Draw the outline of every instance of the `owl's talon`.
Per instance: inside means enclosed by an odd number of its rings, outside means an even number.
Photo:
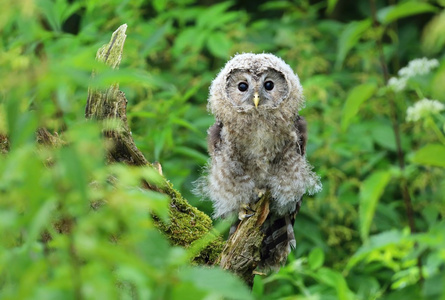
[[[240,212],[238,216],[239,220],[241,220],[241,221],[247,218],[249,218],[253,216],[254,214],[255,213],[249,214],[245,214],[247,213]]]
[[[242,204],[238,215],[238,219],[240,220],[244,220],[244,219],[252,217],[255,213],[256,211],[251,208],[248,204]],[[246,213],[249,211],[253,213],[250,214]]]
[[[242,206],[241,204],[241,209],[245,210],[246,211],[250,211],[254,213],[257,212],[251,208],[248,204],[243,204]]]

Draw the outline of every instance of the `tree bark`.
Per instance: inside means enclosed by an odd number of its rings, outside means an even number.
[[[269,209],[270,193],[268,192],[251,208],[255,211],[254,215],[241,221],[237,229],[230,237],[226,243],[221,254],[216,263],[220,265],[224,269],[232,271],[251,287],[252,287],[256,269],[261,259],[260,254],[261,245],[264,238],[264,234],[261,229],[261,228],[269,213]]]

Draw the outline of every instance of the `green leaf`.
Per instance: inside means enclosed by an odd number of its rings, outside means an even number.
[[[347,25],[341,34],[338,41],[338,49],[336,63],[336,69],[340,69],[349,51],[356,45],[360,38],[367,29],[370,28],[372,23],[370,19],[366,19],[361,21],[353,22]]]
[[[432,54],[436,54],[441,52],[445,44],[445,9],[442,12],[431,19],[428,24],[424,27],[422,35],[422,44],[421,44],[423,52],[430,55]],[[438,85],[441,86],[443,89],[443,85]]]
[[[338,0],[328,0],[326,12],[329,14],[331,14],[335,8],[336,4],[337,4]]]
[[[376,143],[384,148],[394,151],[396,151],[397,148],[396,143],[395,136],[391,126],[384,122],[377,123],[376,121],[376,123],[371,129],[371,133],[372,137],[375,142]]]
[[[168,30],[171,26],[171,22],[167,22],[159,28],[154,32],[150,36],[146,41],[142,50],[141,49],[141,53],[147,54],[151,49],[153,47],[159,43],[162,38],[164,38],[165,35]]]
[[[127,195],[131,196],[131,200],[133,204],[142,210],[154,212],[153,213],[157,216],[164,222],[167,223],[169,222],[169,197],[164,194],[152,191],[143,189],[135,189],[128,191]]]
[[[260,10],[263,11],[269,12],[273,10],[286,10],[290,8],[292,4],[289,3],[289,1],[268,1],[266,2],[260,6]]]
[[[61,0],[50,1],[48,0],[38,0],[38,7],[46,18],[51,27],[55,31],[61,31],[63,22],[77,10],[79,9],[81,4],[79,3],[68,4],[68,2]]]
[[[137,253],[140,253],[142,257],[149,267],[160,268],[165,268],[167,265],[170,258],[171,252],[171,248],[166,238],[159,230],[153,228],[143,232],[144,237],[143,239],[139,239],[134,242],[134,246],[136,246],[138,251]],[[160,275],[163,271],[159,271]]]
[[[229,7],[233,5],[234,4],[230,1],[226,1],[228,2],[224,2],[210,6],[206,11],[198,16],[197,21],[197,26],[200,28],[215,28],[215,23],[218,24],[218,19],[224,16],[226,11]]]
[[[264,287],[265,285],[263,281],[260,276],[255,276],[254,279],[254,283],[252,289],[252,293],[253,295],[256,299],[260,299],[261,296],[264,295]]]
[[[412,161],[418,164],[432,166],[441,167],[445,167],[445,146],[440,144],[428,144],[415,153]]]
[[[182,56],[186,50],[191,48],[196,49],[200,49],[201,47],[201,41],[197,41],[197,37],[198,37],[206,32],[198,30],[195,28],[189,28],[184,30],[176,37],[174,45],[172,49],[172,53],[176,56]]]
[[[443,101],[445,101],[445,85],[442,83],[445,82],[445,64],[438,69],[433,76],[432,81],[431,79],[430,84],[432,95],[432,99],[437,99]],[[444,12],[443,35],[443,43],[445,46],[445,14]]]
[[[198,288],[218,297],[233,299],[253,299],[251,293],[238,277],[228,272],[218,268],[194,267],[187,267],[179,271],[179,277],[184,281],[190,281]]]
[[[351,90],[347,98],[343,109],[342,128],[344,130],[346,130],[350,123],[352,119],[357,113],[361,104],[368,99],[373,95],[376,89],[376,85],[373,83],[366,83],[368,84],[363,84],[355,87]]]
[[[179,146],[174,148],[174,153],[180,154],[191,158],[195,160],[197,162],[201,164],[206,164],[208,160],[208,156],[203,154],[200,152],[192,148],[183,146]]]
[[[157,12],[161,12],[165,10],[167,5],[167,1],[165,0],[153,0],[152,4],[153,6]]]
[[[122,285],[120,288],[121,293],[125,295],[127,298],[121,296],[120,299],[134,299],[136,294],[141,299],[152,299],[152,291],[148,288],[147,283],[148,279],[146,275],[142,272],[136,268],[125,265],[119,265],[116,269],[113,275],[117,277]],[[111,290],[109,289],[105,288],[103,292],[101,290],[101,297],[105,295],[102,293]],[[95,287],[99,286],[102,281],[96,284]],[[106,299],[113,298],[113,296],[111,295]],[[95,289],[93,293],[100,292]],[[106,283],[101,285],[106,287]],[[107,277],[112,274],[106,274]],[[139,293],[135,293],[136,290]],[[94,299],[94,296],[90,297]],[[107,278],[108,280],[111,278]]]
[[[318,269],[319,268],[323,265],[324,261],[324,253],[322,249],[317,247],[318,248],[314,248],[310,253],[308,259],[308,263],[311,269],[314,270]]]
[[[444,299],[445,292],[445,288],[444,287],[443,282],[445,282],[445,273],[444,275],[442,271],[441,273],[443,274],[436,274],[426,279],[422,290],[422,293],[425,298],[423,299]]]
[[[229,52],[232,46],[232,44],[230,40],[221,32],[215,32],[217,33],[212,33],[209,37],[207,41],[207,46],[209,50],[214,56],[226,59],[229,57]]]
[[[171,298],[169,299],[176,300],[191,300],[202,299],[206,299],[206,294],[204,291],[200,290],[194,286],[189,284],[188,282],[180,282],[173,285],[172,286]]]
[[[396,20],[406,17],[419,14],[430,12],[436,12],[437,8],[430,4],[423,2],[412,1],[400,3],[394,6],[389,6],[382,9],[378,11],[377,16],[378,21],[384,24],[388,24]]]
[[[84,161],[77,151],[72,147],[65,147],[60,150],[60,164],[63,168],[64,176],[69,179],[73,187],[80,195],[81,199],[86,200],[88,199],[87,194],[87,188],[88,184],[86,171],[84,165]]]
[[[345,270],[347,271],[349,270],[360,261],[366,258],[371,252],[380,250],[395,244],[401,243],[404,239],[404,237],[410,232],[402,232],[398,230],[391,230],[374,235],[369,238],[358,250],[351,258],[348,263]]]
[[[353,294],[349,288],[345,279],[343,275],[338,272],[331,269],[326,268],[322,268],[317,272],[317,276],[320,281],[335,289],[337,293],[337,299],[344,300],[354,299]]]
[[[22,146],[27,143],[33,142],[35,138],[35,132],[37,128],[38,124],[37,116],[34,111],[27,111],[17,116],[16,123],[10,127],[11,141],[11,148],[14,148]]]
[[[379,198],[381,197],[386,186],[391,178],[391,175],[389,171],[378,171],[370,175],[363,183],[360,189],[360,204],[359,208],[360,228],[360,234],[363,241],[367,240],[369,235],[370,227],[372,222]]]
[[[200,132],[196,126],[193,126],[195,125],[191,123],[186,120],[178,118],[173,118],[172,121],[172,123],[177,124],[191,130],[192,131],[199,134]]]
[[[42,203],[29,225],[28,236],[26,243],[26,247],[29,247],[39,238],[42,231],[49,223],[50,225],[52,215],[56,207],[56,202],[54,199],[50,199]]]

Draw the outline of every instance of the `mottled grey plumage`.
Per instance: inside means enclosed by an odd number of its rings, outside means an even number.
[[[208,146],[211,159],[208,168],[208,175],[200,181],[198,189],[214,202],[214,217],[225,217],[240,210],[242,205],[252,203],[258,199],[258,191],[270,190],[272,197],[270,215],[264,224],[263,229],[266,234],[262,251],[263,267],[276,267],[285,262],[291,246],[295,246],[293,231],[293,223],[304,193],[313,194],[321,189],[319,178],[312,170],[312,166],[305,159],[306,131],[306,122],[297,113],[304,105],[303,90],[298,77],[284,61],[272,54],[240,54],[231,59],[216,77],[211,86],[208,108],[215,116],[216,122],[208,131]]]

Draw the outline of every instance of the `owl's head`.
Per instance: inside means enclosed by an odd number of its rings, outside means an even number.
[[[283,60],[271,54],[254,54],[248,53],[234,56],[225,66],[217,76],[210,87],[209,108],[213,114],[219,117],[228,112],[230,106],[237,112],[250,112],[280,109],[280,110],[287,109],[296,113],[304,106],[303,90],[298,77],[292,70]]]

